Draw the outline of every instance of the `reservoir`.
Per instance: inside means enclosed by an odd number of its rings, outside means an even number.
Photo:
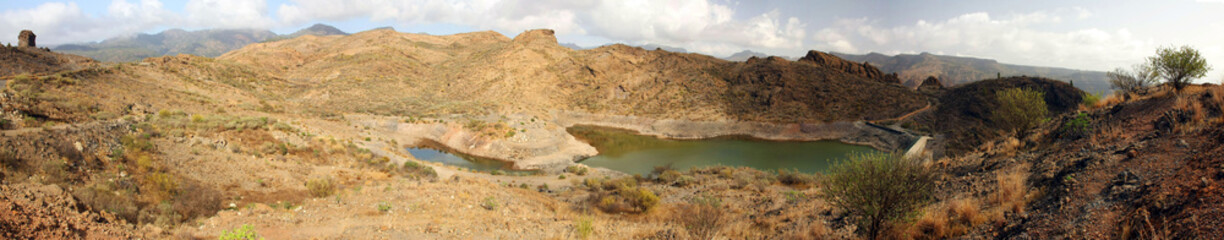
[[[683,171],[695,167],[719,166],[748,167],[763,170],[793,169],[807,173],[825,173],[832,164],[845,159],[856,153],[879,152],[871,147],[847,144],[836,141],[766,141],[737,137],[727,137],[698,140],[670,140],[636,134],[630,131],[616,129],[584,126],[577,126],[566,129],[575,137],[593,146],[599,151],[598,155],[579,161],[587,166],[606,168],[630,174],[648,175],[657,166],[668,166]],[[442,151],[427,147],[406,148],[410,154],[420,160],[445,164],[482,172],[497,170],[502,172],[528,174],[533,172],[513,170],[510,163]]]
[[[762,170],[795,169],[807,173],[825,173],[831,164],[845,159],[855,153],[879,152],[871,147],[847,144],[836,141],[812,141],[808,142],[788,141],[766,141],[729,137],[700,140],[669,140],[648,136],[637,135],[630,131],[584,126],[577,126],[566,129],[576,137],[592,145],[599,151],[598,155],[579,162],[594,167],[601,167],[632,174],[648,175],[657,166],[669,165],[674,169],[683,171],[691,168],[721,165],[737,167],[744,166]]]

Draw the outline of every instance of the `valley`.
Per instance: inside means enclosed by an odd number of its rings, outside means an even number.
[[[1095,99],[1067,81],[1030,76],[999,76],[951,85],[905,86],[907,76],[813,49],[794,62],[780,57],[751,57],[739,63],[696,53],[678,53],[616,44],[578,51],[559,44],[552,29],[527,30],[512,38],[492,31],[439,35],[417,34],[378,29],[343,35],[302,35],[246,45],[213,58],[185,54],[151,57],[129,62],[104,62],[34,47],[6,47],[0,98],[0,209],[0,238],[139,238],[212,239],[249,231],[267,239],[350,238],[438,239],[844,239],[865,236],[856,213],[829,199],[828,177],[840,172],[833,162],[908,151],[919,141],[913,163],[930,173],[932,196],[909,219],[888,226],[886,238],[910,239],[979,238],[1190,238],[1215,235],[1224,216],[1218,213],[1224,114],[1224,88],[1213,84],[1193,84],[1182,90],[1159,84],[1134,97]],[[998,111],[1007,107],[998,93],[1013,90],[1039,92],[1041,120],[1017,131]]]

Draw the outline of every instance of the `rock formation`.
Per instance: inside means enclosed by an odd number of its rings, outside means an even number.
[[[938,78],[933,76],[929,76],[916,88],[921,91],[935,91],[942,90],[945,88]]]
[[[21,47],[36,47],[36,45],[35,41],[36,35],[30,30],[22,30],[19,35],[18,38],[19,38],[19,42],[18,46]]]
[[[557,39],[556,39],[554,31],[549,29],[536,29],[532,30],[528,30],[516,36],[513,40],[513,42],[518,43],[531,45],[532,44],[545,44],[558,45]]]
[[[868,78],[877,80],[888,83],[901,83],[896,74],[886,74],[875,67],[865,63],[860,63],[848,61],[833,55],[818,51],[812,50],[805,56],[798,61],[803,62],[807,62],[831,68],[837,69],[850,74],[862,76]]]

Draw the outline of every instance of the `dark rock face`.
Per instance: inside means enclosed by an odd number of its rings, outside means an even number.
[[[18,46],[21,47],[36,47],[36,45],[35,40],[36,36],[32,31],[28,30],[24,30],[22,31],[21,31],[18,37],[19,38],[19,42]]]
[[[803,62],[807,62],[843,71],[850,74],[857,75],[887,83],[900,83],[899,79],[895,73],[891,74],[885,74],[877,68],[866,63],[862,63],[852,62],[833,55],[818,51],[812,50],[805,56],[798,61]]]
[[[929,76],[918,86],[918,90],[922,91],[931,90],[942,90],[945,88],[939,79],[938,79],[933,76]]]

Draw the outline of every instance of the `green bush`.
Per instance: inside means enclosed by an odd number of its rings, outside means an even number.
[[[992,114],[992,120],[1001,128],[1014,131],[1021,133],[1025,132],[1035,127],[1045,121],[1048,114],[1048,107],[1044,99],[1044,93],[1038,90],[1015,88],[1011,88],[996,92],[996,101],[999,107]]]
[[[263,238],[258,235],[254,230],[252,225],[245,224],[241,226],[232,230],[224,230],[218,238],[220,240],[262,240]]]
[[[390,203],[383,201],[384,202],[380,202],[377,206],[378,211],[381,212],[388,212],[390,211],[392,207]]]
[[[929,201],[934,191],[934,173],[916,161],[905,159],[899,154],[867,153],[852,156],[849,160],[831,167],[829,174],[821,184],[823,188],[821,196],[834,206],[844,209],[858,219],[858,228],[866,233],[869,239],[879,239],[881,233],[889,224],[908,219],[914,215],[918,209]]]
[[[1092,129],[1091,124],[1092,119],[1087,113],[1080,113],[1073,118],[1065,122],[1059,130],[1059,135],[1064,138],[1071,139],[1079,139],[1088,136]]]

